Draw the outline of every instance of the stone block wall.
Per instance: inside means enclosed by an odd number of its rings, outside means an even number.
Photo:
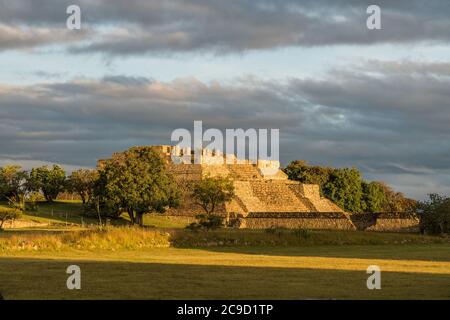
[[[335,212],[326,213],[322,212],[295,213],[291,212],[274,212],[270,213],[266,212],[267,213],[251,213],[243,219],[243,223],[241,224],[241,228],[260,229],[264,229],[272,227],[296,228],[311,229],[353,230],[356,229],[352,222],[343,215]]]
[[[352,214],[350,217],[352,221],[358,230],[376,231],[395,232],[419,232],[419,219],[415,214],[406,212],[392,212],[390,213],[366,213]]]

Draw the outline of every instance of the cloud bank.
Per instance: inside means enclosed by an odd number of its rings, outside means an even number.
[[[9,39],[0,46],[0,50],[45,46],[51,43],[60,43],[60,35],[65,27],[67,5],[75,4],[81,6],[83,26],[92,30],[88,35],[81,37],[77,43],[66,46],[67,51],[73,54],[99,53],[110,56],[143,55],[147,54],[166,55],[195,52],[208,52],[219,55],[259,50],[269,50],[277,48],[341,45],[362,45],[386,43],[413,43],[417,42],[448,43],[450,39],[450,20],[448,16],[450,4],[447,0],[431,0],[424,3],[418,0],[377,1],[382,10],[382,30],[375,32],[366,29],[367,7],[371,4],[364,1],[325,0],[307,1],[280,0],[275,2],[267,0],[172,0],[168,1],[146,0],[96,0],[20,0],[16,1],[0,0],[0,21],[5,24],[2,28],[12,28],[17,30],[9,33]],[[52,34],[42,35],[42,31],[34,31],[38,35],[27,41],[18,29],[24,25],[31,28],[49,28]]]
[[[279,128],[281,133],[281,158],[285,164],[290,160],[301,158],[317,163],[336,166],[357,166],[370,178],[384,177],[393,184],[408,191],[410,195],[420,197],[421,185],[450,191],[450,179],[444,177],[450,173],[450,90],[450,64],[380,61],[372,61],[367,64],[350,69],[332,70],[324,79],[294,78],[284,81],[246,77],[227,82],[213,81],[205,83],[194,78],[178,79],[171,82],[165,82],[139,77],[109,76],[99,80],[86,79],[26,86],[0,86],[0,158],[42,160],[82,166],[94,166],[97,159],[136,144],[169,144],[172,130],[176,128],[192,129],[193,120],[202,120],[205,128]]]

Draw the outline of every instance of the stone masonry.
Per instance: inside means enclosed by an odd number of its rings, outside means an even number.
[[[190,188],[194,182],[208,176],[219,176],[231,178],[235,188],[235,197],[231,202],[217,209],[217,213],[231,217],[239,217],[241,227],[266,228],[272,226],[317,228],[322,229],[355,229],[347,213],[343,212],[339,207],[329,200],[320,196],[318,185],[310,185],[288,180],[287,176],[279,168],[279,162],[266,160],[255,163],[233,157],[231,164],[228,157],[224,162],[226,155],[209,150],[203,149],[201,159],[194,164],[192,151],[170,146],[150,146],[162,154],[167,161],[169,171],[173,174],[184,194],[180,207],[168,210],[167,215],[186,216],[194,216],[202,212],[201,207],[194,203],[190,195]],[[171,155],[185,155],[183,162],[173,163]]]

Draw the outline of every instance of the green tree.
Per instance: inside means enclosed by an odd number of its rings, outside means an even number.
[[[412,212],[417,209],[418,201],[405,197],[403,193],[394,191],[391,187],[382,182],[379,182],[379,186],[382,188],[385,195],[385,200],[382,211],[387,212]]]
[[[203,229],[208,230],[223,227],[224,217],[214,214],[217,208],[233,199],[234,193],[234,187],[233,183],[230,179],[222,177],[210,177],[208,176],[196,182],[192,189],[192,196],[195,201],[206,213],[196,215],[197,222],[191,224],[186,228],[193,230]]]
[[[150,148],[133,148],[125,152],[114,155],[111,160],[106,161],[101,173],[105,188],[105,198],[108,203],[121,208],[127,212],[130,218],[132,224],[136,223],[143,226],[143,214],[151,212],[157,212],[162,213],[169,207],[176,207],[179,203],[179,196],[175,182],[172,176],[167,172],[165,162],[159,153]]]
[[[384,209],[386,201],[386,195],[382,186],[380,182],[368,182],[362,181],[364,207],[366,211],[371,212],[380,212]]]
[[[437,194],[429,194],[429,200],[419,203],[418,208],[419,215],[421,232],[425,232],[431,234],[450,233],[450,198],[441,196]]]
[[[229,201],[233,198],[234,194],[234,187],[232,181],[226,178],[220,177],[206,177],[196,183],[193,188],[192,195],[197,204],[202,207],[207,215],[213,214],[217,207]]]
[[[355,168],[336,169],[327,167],[315,166],[309,166],[305,160],[294,160],[284,170],[290,179],[294,180],[307,184],[316,184],[320,186],[321,195],[333,201],[345,210],[352,212],[358,212],[365,211],[374,212],[378,211],[387,212],[413,212],[417,206],[416,200],[406,198],[402,193],[393,190],[383,182],[366,182],[361,177],[361,173]]]
[[[324,187],[324,194],[339,206],[346,211],[353,212],[362,212],[365,208],[363,197],[362,181],[360,172],[355,168],[344,168],[342,169],[334,169],[331,174],[329,180]]]
[[[0,198],[6,199],[12,203],[19,203],[23,207],[28,186],[27,182],[28,178],[28,173],[22,170],[20,166],[13,165],[0,168]]]
[[[304,160],[295,160],[290,163],[283,171],[288,175],[289,179],[298,181],[305,184],[315,184],[319,185],[320,189],[322,195],[324,195],[323,189],[326,183],[330,180],[330,176],[333,170],[334,169],[326,167],[318,166],[311,166]]]
[[[43,194],[47,202],[52,202],[57,198],[58,194],[64,191],[66,186],[66,176],[65,172],[61,167],[57,165],[53,165],[52,169],[47,166],[43,166],[38,168],[33,168],[30,174],[29,183],[30,189],[34,191],[41,191]]]
[[[67,182],[68,190],[71,192],[77,193],[80,197],[82,201],[83,207],[85,207],[86,203],[90,201],[94,193],[95,184],[99,176],[97,170],[81,169],[73,172],[69,177]]]

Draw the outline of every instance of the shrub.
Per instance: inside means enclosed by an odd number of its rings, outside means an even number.
[[[310,230],[306,229],[298,228],[299,229],[294,229],[292,230],[292,234],[300,238],[304,239],[308,239],[312,236],[312,232]]]
[[[269,234],[274,234],[280,236],[287,233],[288,231],[288,229],[284,227],[272,226],[266,229],[265,228],[265,232]]]
[[[216,215],[208,214],[200,214],[196,216],[197,222],[192,223],[186,227],[187,229],[194,230],[212,230],[217,229],[223,227],[224,223],[224,218],[220,216]]]
[[[26,210],[35,211],[39,210],[38,209],[38,202],[45,201],[45,199],[43,195],[39,192],[32,192],[27,196],[26,201]]]

